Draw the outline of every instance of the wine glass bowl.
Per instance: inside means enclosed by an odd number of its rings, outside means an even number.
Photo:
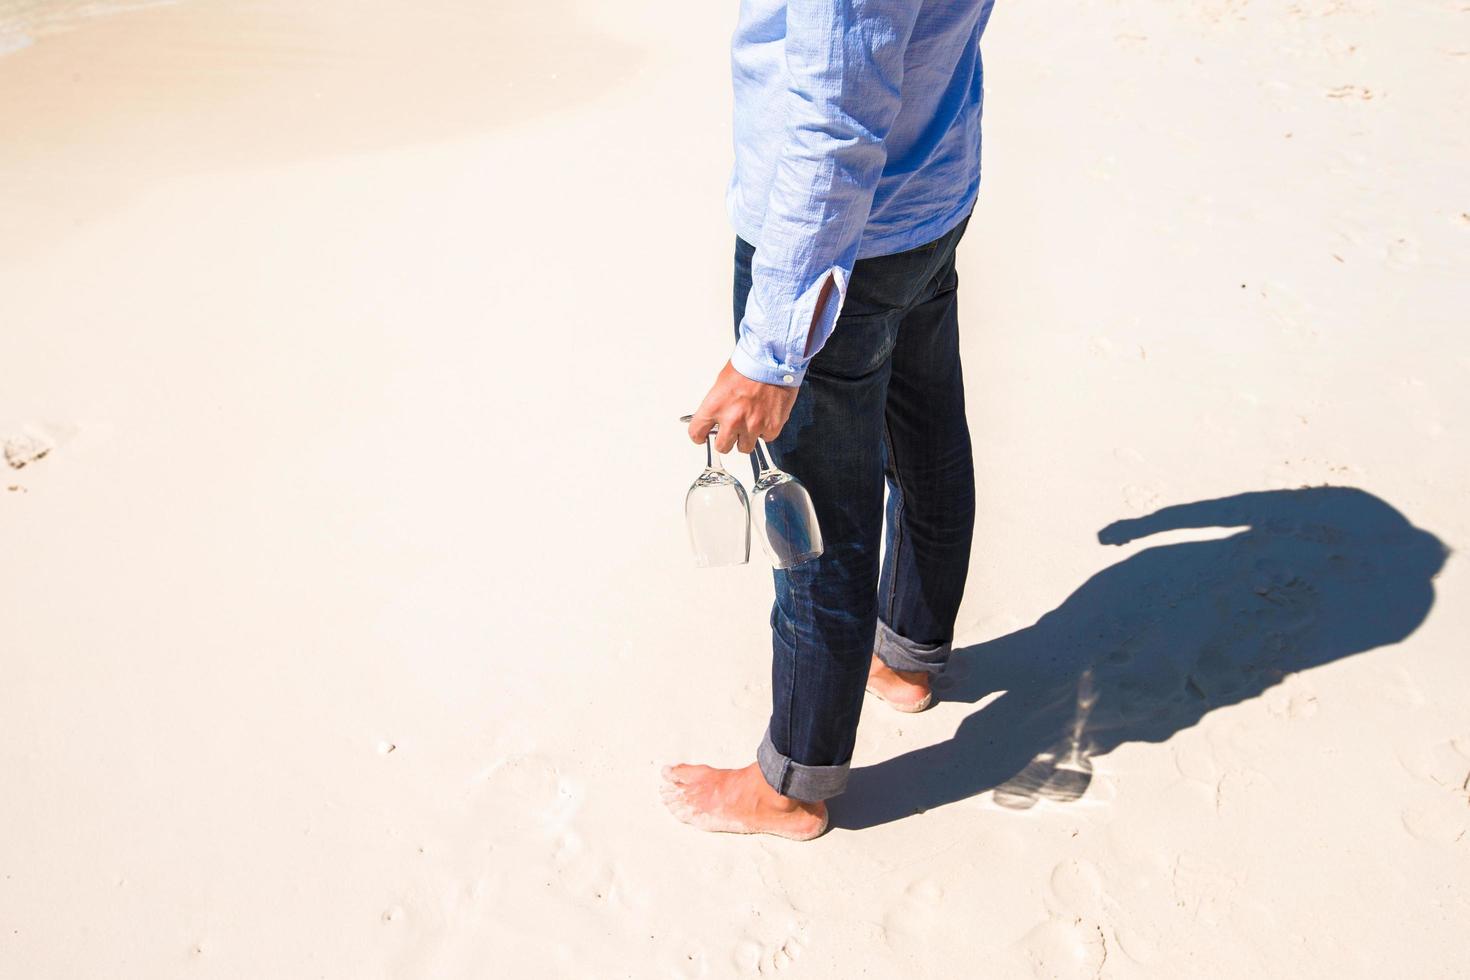
[[[717,422],[706,437],[707,466],[686,495],[686,522],[698,567],[748,562],[750,545],[751,504],[740,481],[722,468],[713,440],[718,431]],[[757,471],[753,494],[758,527],[763,547],[775,569],[786,569],[822,555],[824,547],[815,509],[809,493],[796,477],[775,467],[763,438],[757,438],[754,456]],[[743,552],[734,528],[743,523]],[[680,418],[686,424],[692,421],[692,414]]]
[[[745,489],[736,477],[724,470],[718,454],[713,447],[713,430],[706,439],[707,467],[696,479],[686,494],[685,509],[688,534],[697,567],[716,567],[748,563],[750,552],[750,524],[749,503]]]
[[[756,513],[760,515],[762,543],[774,567],[780,569],[790,568],[821,556],[824,548],[817,516],[809,493],[797,478],[775,467],[763,440],[758,439],[756,454],[760,474],[753,488]]]

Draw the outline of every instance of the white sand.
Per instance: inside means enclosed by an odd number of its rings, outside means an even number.
[[[728,977],[1462,977],[1470,912],[1470,582],[1455,555],[1431,583],[1439,546],[1470,541],[1470,200],[1467,195],[1470,17],[1446,2],[1002,4],[988,37],[987,184],[962,252],[966,369],[982,503],[957,661],[936,708],[910,717],[867,701],[850,791],[832,803],[833,830],[813,843],[698,833],[670,818],[656,794],[662,762],[749,763],[768,714],[767,575],[760,567],[695,573],[683,538],[681,499],[700,462],[675,419],[696,403],[729,347],[728,5],[502,5],[202,0],[83,22],[0,59],[0,431],[24,467],[0,466],[0,773],[0,976],[20,978]],[[1109,548],[1097,530],[1165,505],[1326,483],[1365,491],[1339,499],[1283,493],[1251,505],[1251,531],[1180,530]],[[1042,786],[1017,770],[1051,750],[1073,765]]]

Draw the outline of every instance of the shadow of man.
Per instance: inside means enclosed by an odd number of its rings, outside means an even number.
[[[993,789],[996,804],[1022,810],[1042,798],[1065,802],[1081,798],[1091,782],[1092,758],[1128,741],[1160,742],[1198,722],[1210,710],[1258,696],[1290,674],[1404,639],[1422,623],[1434,601],[1433,581],[1448,553],[1437,537],[1417,528],[1386,502],[1354,487],[1321,487],[1251,493],[1169,507],[1147,516],[1115,522],[1098,533],[1100,543],[1116,545],[1172,529],[1244,527],[1226,538],[1151,547],[1099,572],[1032,626],[956,652],[935,686],[938,698],[975,703],[998,691],[1000,697],[967,717],[951,740],[855,770],[833,821],[851,829],[876,825]]]

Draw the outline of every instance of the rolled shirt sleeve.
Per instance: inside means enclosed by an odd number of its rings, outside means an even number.
[[[784,117],[784,137],[753,259],[751,289],[730,364],[743,375],[758,382],[787,386],[800,385],[810,361],[830,337],[846,296],[848,283],[886,158],[884,140],[899,110],[905,53],[921,0],[790,0],[787,6],[785,57],[788,84],[781,105],[772,108]],[[815,308],[829,279],[833,285],[818,321],[814,322]]]

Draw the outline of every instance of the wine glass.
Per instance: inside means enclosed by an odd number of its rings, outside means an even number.
[[[774,466],[764,440],[757,437],[756,456],[759,472],[753,491],[756,512],[760,517],[761,539],[775,569],[789,568],[820,556],[824,549],[822,538],[814,507],[808,492],[798,479]]]
[[[706,437],[707,466],[690,488],[686,496],[686,523],[697,568],[745,564],[750,560],[750,511],[745,489],[736,477],[724,470],[719,455],[714,448],[714,437],[718,430],[717,424]],[[685,417],[682,421],[688,422],[693,417]]]

